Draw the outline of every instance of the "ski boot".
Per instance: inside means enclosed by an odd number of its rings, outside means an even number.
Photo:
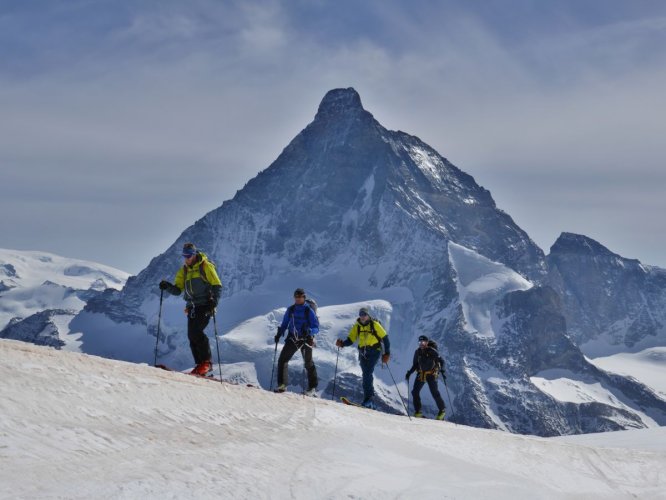
[[[414,417],[417,418],[426,418],[420,410],[414,413]]]
[[[285,384],[281,384],[273,391],[276,393],[284,393],[286,390],[286,386]]]
[[[210,360],[208,360],[203,362],[196,365],[190,373],[193,375],[200,376],[206,376],[211,370],[212,372],[212,365]]]
[[[435,418],[437,420],[444,420],[445,418],[445,411],[444,409],[439,411]]]
[[[372,399],[373,398],[366,398],[360,405],[366,408],[376,410],[377,408],[375,404]]]

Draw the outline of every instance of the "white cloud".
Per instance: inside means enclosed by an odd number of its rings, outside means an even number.
[[[0,167],[11,172],[12,186],[2,183],[0,208],[11,211],[16,197],[62,199],[58,218],[51,223],[71,239],[86,235],[85,220],[75,227],[67,223],[67,200],[103,200],[118,192],[139,218],[142,204],[170,223],[170,235],[158,223],[142,229],[141,246],[109,264],[135,272],[188,224],[220,204],[269,163],[313,117],[323,93],[334,87],[356,86],[367,109],[385,126],[418,135],[492,191],[497,200],[530,233],[553,234],[534,238],[540,243],[555,238],[573,216],[582,233],[596,231],[605,210],[611,210],[625,182],[617,175],[592,197],[600,210],[580,207],[574,214],[559,202],[559,191],[581,172],[602,177],[631,170],[637,179],[662,170],[666,147],[660,137],[666,125],[664,50],[654,45],[646,56],[644,47],[664,34],[662,17],[532,39],[522,44],[508,44],[472,15],[451,18],[448,11],[435,10],[418,17],[406,16],[404,7],[388,6],[377,12],[376,22],[385,27],[383,33],[321,35],[298,23],[297,12],[286,3],[203,2],[186,7],[173,3],[136,11],[127,22],[110,31],[68,66],[48,67],[28,79],[0,73]],[[655,232],[666,234],[654,211],[666,211],[666,202],[642,205],[639,197],[655,183],[652,177],[623,199],[635,203],[634,239],[646,242],[633,256],[647,255]],[[26,215],[20,228],[6,221],[0,227],[10,248],[20,232],[36,233],[30,225],[37,219]],[[81,242],[91,254],[73,255],[44,241],[41,249],[96,260],[95,242]],[[186,182],[191,176],[207,178],[206,184]],[[33,249],[42,244],[36,236]]]

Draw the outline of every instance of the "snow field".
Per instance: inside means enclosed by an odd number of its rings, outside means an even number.
[[[278,395],[258,389],[199,379],[146,366],[56,350],[5,340],[0,345],[0,497],[7,498],[406,498],[631,498],[665,498],[666,444],[655,450],[624,449],[593,447],[472,428],[428,420],[414,420],[293,394]],[[663,438],[663,428],[649,429]]]

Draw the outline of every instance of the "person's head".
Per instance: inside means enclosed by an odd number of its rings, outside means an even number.
[[[185,243],[183,247],[182,255],[185,259],[186,264],[190,265],[195,262],[197,254],[197,249],[193,243]]]
[[[306,296],[305,292],[303,288],[297,288],[294,292],[293,297],[294,295],[294,300],[296,304],[304,304],[306,297]]]
[[[418,339],[419,347],[422,348],[427,348],[429,340],[427,336],[424,335],[420,335]]]
[[[366,307],[362,307],[359,311],[359,321],[364,325],[368,323],[370,319],[369,313],[367,308]]]

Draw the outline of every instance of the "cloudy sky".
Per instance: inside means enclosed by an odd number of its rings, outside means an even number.
[[[621,255],[666,268],[666,139],[666,2],[659,0],[410,0],[173,1],[77,0],[0,1],[0,247],[44,251],[101,262],[135,274],[173,242],[183,229],[230,197],[276,157],[291,139],[311,121],[327,89],[354,86],[366,107],[386,127],[417,135],[492,192],[497,203],[547,252],[562,230],[588,235]]]

